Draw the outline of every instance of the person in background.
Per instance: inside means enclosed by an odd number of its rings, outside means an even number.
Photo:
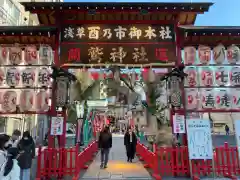
[[[135,134],[130,127],[129,127],[125,134],[124,139],[124,144],[126,148],[127,157],[127,161],[130,162],[132,162],[133,158],[134,160],[135,155],[137,142],[137,138]]]
[[[10,137],[10,141],[9,146],[11,147],[15,147],[16,148],[19,142],[20,136],[21,136],[21,132],[20,131],[16,129],[17,130],[14,130],[11,139]]]
[[[20,168],[18,164],[17,157],[18,159],[18,149],[16,148],[12,148],[12,147],[8,149],[7,158],[5,165],[3,169],[3,175],[1,179],[2,180],[20,180]]]
[[[35,144],[33,139],[30,135],[29,131],[25,131],[23,134],[23,136],[18,145],[19,155],[18,159],[19,165],[21,169],[21,173],[20,178],[22,180],[30,180],[30,169],[32,164],[32,160],[35,156]]]
[[[109,130],[109,128],[110,127],[106,126],[105,127],[102,132],[101,132],[99,137],[98,146],[101,151],[101,163],[100,168],[107,168],[108,158],[109,160],[109,152],[111,147],[112,149],[112,135]]]
[[[2,179],[3,174],[3,170],[5,166],[7,159],[7,155],[6,146],[7,146],[9,145],[5,145],[9,142],[10,138],[11,137],[5,134],[0,134],[0,179]]]
[[[225,127],[226,135],[230,135],[229,134],[230,129],[228,125],[226,123]]]

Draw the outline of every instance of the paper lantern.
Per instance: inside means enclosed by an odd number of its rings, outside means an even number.
[[[232,108],[233,109],[239,109],[240,107],[240,89],[234,89],[232,88],[230,92],[232,96],[231,100]]]
[[[207,109],[211,109],[215,108],[215,97],[214,90],[212,89],[202,89],[201,93],[202,107],[202,108]]]
[[[198,107],[198,100],[197,102],[198,90],[196,89],[187,89],[186,92],[186,108],[190,110],[191,108],[191,110],[193,109],[197,109]]]
[[[225,60],[225,47],[221,44],[220,44],[214,48],[213,51],[213,59],[216,64],[222,64]]]
[[[240,61],[240,51],[239,47],[235,45],[231,45],[231,46],[227,48],[227,59],[230,64],[235,64]]]
[[[16,111],[17,103],[17,94],[16,92],[11,90],[12,91],[5,91],[3,94],[2,100],[3,100],[2,106],[2,110],[5,112],[12,112]]]
[[[45,91],[41,90],[41,91],[37,93],[36,98],[36,103],[35,107],[37,111],[41,112],[43,111],[47,111],[49,108],[48,102],[49,100],[49,94]]]
[[[184,70],[187,75],[188,75],[186,79],[185,77],[185,86],[195,87],[197,85],[198,79],[197,74],[198,76],[197,71],[198,70],[194,67],[189,67]]]
[[[39,49],[39,59],[41,64],[43,65],[47,65],[51,64],[53,57],[53,52],[51,47],[49,46],[41,45]]]
[[[35,91],[29,90],[23,90],[20,95],[20,104],[19,102],[20,111],[23,112],[31,110],[33,106],[34,92]]]
[[[152,83],[155,82],[155,77],[156,79],[154,71],[151,69],[153,68],[149,69],[148,74],[148,81]]]
[[[0,86],[3,86],[4,84],[5,77],[5,73],[3,68],[0,68]]]
[[[16,68],[8,68],[7,70],[6,77],[6,81],[7,85],[11,87],[18,86],[20,81],[20,71]]]
[[[206,68],[202,68],[201,73],[201,79],[200,77],[201,82],[201,86],[213,86],[214,79],[213,72],[211,68],[205,67]]]
[[[187,46],[189,47],[185,47],[184,50],[184,64],[189,65],[191,65],[195,63],[196,61],[196,48],[192,46]]]
[[[34,45],[30,46],[26,46],[25,48],[24,55],[25,58],[24,59],[26,64],[37,64],[38,62],[38,54],[36,46],[32,46]]]
[[[206,65],[210,63],[211,57],[211,48],[207,46],[200,45],[198,48],[198,55],[199,61],[201,64],[205,64]]]
[[[230,71],[230,81],[231,85],[235,86],[236,85],[240,85],[240,68],[238,67],[233,67]]]
[[[232,104],[231,103],[231,95],[225,90],[218,90],[216,91],[215,92],[215,99],[216,103],[215,101],[216,107],[218,109],[227,109],[231,108]]]
[[[22,71],[22,85],[28,87],[33,86],[35,82],[36,72],[34,68],[26,68],[26,69]]]
[[[19,65],[22,61],[22,51],[21,47],[16,46],[14,47],[9,47],[9,64],[14,65]]]
[[[7,61],[8,53],[8,49],[9,48],[0,46],[0,65],[5,65]]]
[[[40,69],[39,68],[38,77],[38,84],[39,86],[43,86],[45,87],[50,85],[50,72],[48,68],[44,67]]]
[[[228,74],[228,70],[224,67],[217,67],[215,71],[215,82],[217,85],[222,86],[228,84],[229,80],[227,79],[229,78]]]

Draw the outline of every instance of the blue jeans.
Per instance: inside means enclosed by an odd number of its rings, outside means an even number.
[[[30,180],[30,169],[21,169],[20,180]]]
[[[106,166],[108,162],[109,157],[109,153],[110,149],[108,148],[103,149],[102,147],[101,152],[101,165],[105,165]]]

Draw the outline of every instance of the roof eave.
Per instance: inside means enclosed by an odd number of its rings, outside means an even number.
[[[156,3],[152,3],[144,2],[138,3],[132,2],[128,3],[116,2],[108,2],[110,3],[102,2],[82,2],[66,3],[56,2],[58,3],[38,2],[22,2],[21,4],[24,6],[26,11],[28,11],[32,12],[38,10],[64,10],[85,9],[95,9],[102,10],[100,9],[107,10],[114,10],[120,8],[118,9],[125,10],[139,10],[139,8],[145,8],[149,10],[149,11],[154,10],[171,10],[175,12],[187,12],[191,11],[196,12],[206,12],[210,9],[208,8],[214,4],[212,3],[160,3],[162,2]]]

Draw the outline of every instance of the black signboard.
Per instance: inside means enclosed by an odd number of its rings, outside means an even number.
[[[64,42],[120,42],[175,42],[174,25],[138,25],[140,24],[132,25],[101,25],[79,25],[81,26],[74,25],[66,26],[62,28],[61,35],[61,41]]]
[[[90,43],[88,44],[61,44],[61,55],[60,59],[62,64],[67,63],[93,64],[105,63],[118,64],[144,64],[155,63],[170,64],[168,63],[174,64],[176,61],[176,50],[174,44],[142,44],[144,45],[138,44],[113,44]]]

